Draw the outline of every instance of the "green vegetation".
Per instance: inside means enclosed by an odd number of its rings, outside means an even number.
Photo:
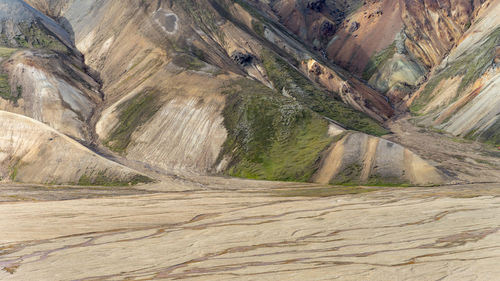
[[[17,177],[18,173],[18,167],[17,165],[15,166],[11,169],[10,178],[13,181],[15,181]]]
[[[464,28],[464,31],[466,31],[470,28],[472,23],[470,19],[466,24]]]
[[[22,93],[22,87],[18,86],[17,88],[16,86],[16,90],[13,94],[9,81],[9,77],[8,74],[4,73],[0,70],[0,98],[11,101],[17,104],[17,100],[21,97]],[[17,49],[12,48],[0,47],[0,58],[9,58]]]
[[[495,123],[486,130],[479,135],[479,140],[486,143],[491,144],[495,146],[500,147],[500,118],[498,119],[497,119]]]
[[[3,99],[17,103],[18,99],[21,97],[22,93],[22,87],[18,86],[15,92],[13,92],[9,83],[9,78],[7,74],[4,74],[0,72],[0,97]]]
[[[449,139],[454,142],[459,143],[472,143],[473,141],[469,139],[459,137],[451,136],[450,135]]]
[[[20,98],[22,95],[23,89],[21,85],[20,85],[16,87],[17,98]]]
[[[413,103],[410,108],[413,113],[417,113],[424,108],[427,103],[431,101],[434,91],[441,81],[457,76],[462,76],[462,80],[456,94],[458,95],[464,91],[474,82],[482,76],[486,70],[490,67],[495,56],[495,47],[500,44],[500,28],[497,28],[485,38],[484,42],[478,45],[473,52],[466,53],[452,62],[445,68],[431,79],[427,84],[425,88],[417,99]]]
[[[368,181],[369,182],[362,184],[367,186],[382,187],[408,187],[411,185],[407,183],[406,183],[400,178],[383,178],[376,176],[371,176]]]
[[[194,0],[175,0],[174,2],[182,7],[187,14],[189,16],[193,19],[194,23],[206,33],[209,34],[214,34],[219,40],[222,45],[224,41],[224,34],[219,28],[217,23],[218,19],[212,8],[206,5],[202,1]]]
[[[54,36],[50,34],[52,33],[41,24],[35,23],[25,24],[20,24],[20,28],[21,34],[16,36],[13,38],[16,42],[16,46],[11,47],[29,48],[44,49],[49,49],[57,51],[65,52],[69,49]],[[12,45],[9,39],[4,36],[0,36],[0,45],[8,46]]]
[[[280,91],[284,89],[299,102],[305,105],[314,111],[322,115],[340,123],[348,129],[352,129],[378,136],[383,135],[389,132],[375,121],[364,114],[351,108],[345,104],[336,96],[318,88],[301,73],[281,58],[268,51],[264,51],[262,55],[263,64],[270,79],[273,83],[275,88]]]
[[[409,187],[412,185],[407,183],[403,183],[402,180],[397,178],[392,180],[383,178],[385,179],[375,177],[371,177],[367,182],[362,182],[358,179],[354,179],[349,181],[342,182],[338,181],[334,181],[335,186],[336,185],[345,186],[352,186],[373,187]]]
[[[378,123],[363,113],[353,109],[341,101],[338,96],[327,92],[316,87],[309,79],[287,62],[270,51],[266,49],[260,56],[266,71],[275,88],[279,91],[285,90],[299,102],[304,105],[323,116],[327,117],[340,123],[349,129],[352,129],[378,136],[384,135],[390,132]],[[258,11],[252,6],[246,2],[241,0],[232,0],[243,8],[253,16],[252,28],[256,34],[263,36],[264,24],[279,30],[291,38],[301,41],[295,34],[267,19]],[[362,1],[358,2],[362,5]]]
[[[175,56],[173,60],[173,63],[180,67],[182,67],[188,70],[192,70],[197,71],[201,70],[202,68],[206,66],[206,63],[196,57],[186,54],[180,54],[176,56]]]
[[[345,186],[358,185],[359,183],[359,179],[361,175],[362,170],[362,166],[357,162],[354,163],[346,166],[335,178],[331,183],[337,185],[347,185]]]
[[[294,101],[286,98],[257,82],[245,78],[225,87],[223,93],[228,96],[225,108],[223,112],[225,126],[228,131],[228,137],[224,145],[219,161],[226,155],[231,156],[232,161],[229,165],[227,174],[233,176],[257,179],[295,181],[308,181],[317,168],[316,163],[319,157],[320,152],[326,148],[333,139],[327,135],[328,123],[318,115]]]
[[[261,22],[256,20],[252,20],[252,28],[259,36],[264,37],[265,35],[264,30],[265,32],[265,28],[264,26]]]
[[[119,121],[117,125],[113,130],[104,144],[115,152],[124,153],[131,141],[131,136],[134,131],[153,117],[162,106],[161,99],[161,92],[154,89],[147,89],[143,92],[138,94],[134,97],[118,106],[119,117]]]
[[[154,181],[150,178],[142,175],[136,175],[131,178],[127,180],[119,180],[106,176],[105,172],[101,171],[94,177],[83,174],[78,181],[78,185],[85,186],[117,186],[136,185],[142,183],[150,183]]]
[[[14,48],[10,48],[2,47],[0,45],[0,58],[7,58],[11,56],[15,51],[17,51],[18,50]]]
[[[5,99],[10,99],[11,95],[11,88],[9,84],[9,78],[7,74],[0,74],[0,96]]]
[[[371,57],[370,60],[366,66],[362,75],[362,78],[367,81],[371,78],[384,63],[393,57],[396,52],[396,43],[395,40],[392,44],[383,50],[376,54]]]

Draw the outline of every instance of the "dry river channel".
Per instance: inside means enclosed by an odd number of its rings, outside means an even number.
[[[0,280],[43,281],[72,280],[78,281],[105,280],[412,280],[500,280],[500,184],[488,184],[419,188],[374,188],[342,187],[281,183],[274,183],[219,179],[213,183],[191,185],[185,182],[175,181],[135,187],[55,187],[20,185],[0,185]]]

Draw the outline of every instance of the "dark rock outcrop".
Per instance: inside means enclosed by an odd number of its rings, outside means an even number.
[[[254,59],[254,56],[251,54],[239,52],[234,52],[231,56],[232,60],[238,64],[242,66],[246,66],[251,65]]]

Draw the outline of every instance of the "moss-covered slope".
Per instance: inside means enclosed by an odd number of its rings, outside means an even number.
[[[232,176],[258,179],[300,181],[308,181],[317,167],[316,163],[320,153],[332,140],[328,133],[328,122],[312,111],[296,102],[277,93],[254,81],[241,79],[226,87],[223,92],[227,97],[227,103],[223,113],[225,126],[228,131],[228,137],[224,145],[220,159],[227,157],[231,159],[227,168],[227,173]]]
[[[266,51],[262,53],[263,65],[270,80],[273,84],[275,88],[291,96],[297,101],[321,115],[336,121],[340,123],[347,128],[379,136],[389,133],[380,124],[359,111],[355,110],[342,102],[336,93],[328,92],[320,88],[310,81],[301,73],[286,61],[270,51]]]

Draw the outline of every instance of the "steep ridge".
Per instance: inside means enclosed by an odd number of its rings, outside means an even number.
[[[326,182],[339,183],[404,184],[429,184],[442,183],[445,179],[436,169],[396,144],[362,134],[345,132],[346,128],[379,136],[389,132],[367,115],[379,121],[387,120],[393,113],[392,108],[384,97],[348,73],[316,55],[294,35],[281,25],[245,1],[154,1],[150,3],[135,1],[71,1],[62,6],[61,1],[41,1],[31,0],[30,3],[51,15],[68,31],[92,72],[100,76],[104,98],[92,119],[97,121],[96,130],[102,150],[170,172],[203,174],[212,173],[268,180],[323,181],[318,174],[332,174]],[[342,165],[357,165],[365,168],[345,179],[343,172],[329,166],[327,157],[342,159]],[[341,142],[350,143],[353,138],[367,140],[335,154],[329,152]],[[348,152],[353,149],[366,152],[364,158],[354,157]],[[383,173],[377,166],[390,167]],[[84,94],[89,92],[74,86]],[[398,156],[384,158],[384,154]],[[338,134],[331,133],[334,126]],[[394,150],[384,148],[395,146]]]
[[[500,100],[498,95],[500,74],[499,66],[500,62],[500,21],[497,16],[500,11],[500,2],[494,2],[479,14],[477,23],[473,24],[459,44],[443,61],[433,72],[429,79],[408,103],[412,111],[423,116],[418,119],[422,125],[436,127],[454,135],[482,141],[496,145],[500,145]]]

